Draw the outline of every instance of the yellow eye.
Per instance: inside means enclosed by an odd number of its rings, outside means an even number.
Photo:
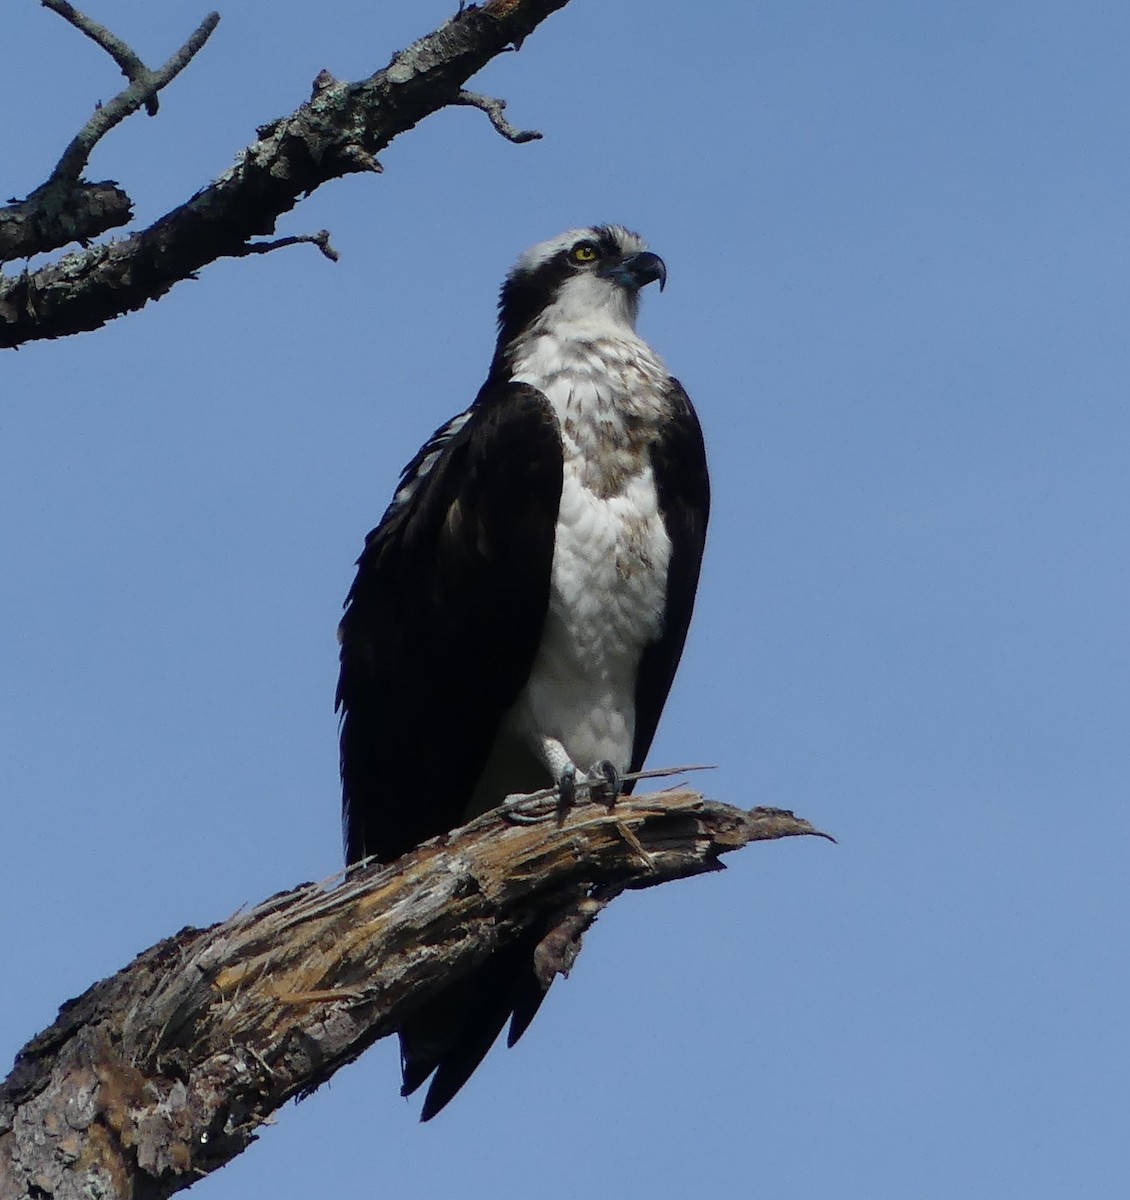
[[[586,241],[578,244],[571,251],[570,256],[573,262],[581,264],[589,263],[595,261],[599,256],[599,251],[595,244],[591,242]]]

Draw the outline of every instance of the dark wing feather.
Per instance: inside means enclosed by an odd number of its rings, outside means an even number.
[[[702,433],[696,413],[682,385],[672,377],[668,388],[675,413],[650,451],[660,509],[671,544],[663,633],[659,640],[648,646],[641,657],[636,689],[635,728],[631,772],[641,770],[652,741],[682,653],[694,605],[710,507],[709,484]]]
[[[387,862],[459,824],[504,715],[527,680],[539,641],[546,611],[562,473],[560,434],[555,416],[541,391],[522,384],[486,385],[469,412],[439,431],[408,467],[396,498],[379,526],[368,535],[341,625],[341,668],[337,698],[342,713],[341,762],[347,862],[374,855]]]

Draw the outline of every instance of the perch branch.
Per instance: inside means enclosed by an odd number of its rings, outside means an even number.
[[[587,801],[539,825],[513,824],[495,811],[387,866],[367,865],[328,885],[305,884],[206,930],[186,928],[64,1006],[55,1024],[24,1047],[0,1093],[0,1196],[64,1200],[83,1196],[164,1198],[228,1162],[255,1140],[255,1130],[292,1096],[308,1094],[400,1024],[408,1013],[509,941],[535,926],[545,931],[535,967],[546,986],[575,960],[582,932],[618,893],[720,869],[719,856],[753,842],[819,832],[781,809],[734,809],[680,788],[620,799],[613,808]]]
[[[460,98],[466,81],[497,55],[516,45],[569,0],[490,0],[485,5],[465,7],[435,30],[395,55],[387,67],[358,82],[340,82],[325,72],[318,76],[310,100],[290,115],[259,128],[259,138],[239,154],[234,165],[214,182],[148,227],[118,242],[91,247],[36,270],[0,280],[0,348],[95,329],[114,318],[144,306],[221,257],[244,256],[253,239],[273,234],[277,219],[324,182],[352,173],[380,170],[376,155],[398,136],[444,106],[475,101]],[[492,116],[498,129],[510,128],[498,112]]]

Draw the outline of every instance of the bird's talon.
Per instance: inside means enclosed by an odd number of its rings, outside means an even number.
[[[569,764],[562,773],[558,783],[558,806],[560,810],[565,810],[573,806],[576,801],[576,791],[577,787],[576,768]]]
[[[594,765],[589,775],[592,780],[590,792],[593,799],[607,803],[611,807],[615,803],[621,793],[623,785],[620,771],[612,761],[605,759]]]

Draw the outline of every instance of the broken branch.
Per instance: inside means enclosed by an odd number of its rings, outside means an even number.
[[[255,1140],[255,1130],[291,1097],[309,1093],[380,1038],[392,1033],[411,1011],[534,925],[549,931],[539,947],[537,969],[545,984],[570,967],[579,950],[581,933],[617,894],[721,868],[718,857],[755,841],[819,833],[807,822],[777,809],[742,810],[710,801],[686,788],[621,798],[613,808],[586,802],[538,826],[513,825],[495,811],[391,864],[363,866],[327,884],[306,884],[208,929],[185,929],[63,1007],[56,1023],[24,1047],[0,1093],[0,1195],[166,1197],[226,1163]]]

